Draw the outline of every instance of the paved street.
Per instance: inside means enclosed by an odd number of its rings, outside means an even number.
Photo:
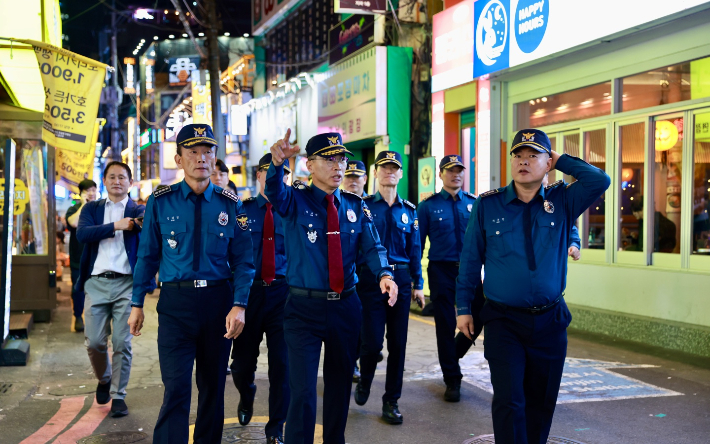
[[[710,360],[572,332],[561,396],[552,429],[552,435],[586,443],[706,443],[710,434]],[[134,360],[127,400],[131,415],[116,420],[107,416],[108,406],[94,405],[95,382],[83,344],[83,335],[70,332],[71,316],[67,286],[64,282],[52,323],[36,325],[30,336],[31,358],[28,367],[0,368],[0,385],[7,384],[0,394],[0,440],[3,444],[26,443],[74,443],[87,436],[121,432],[134,433],[97,442],[150,442],[163,394],[156,348],[157,318],[155,311],[158,292],[146,299],[146,325],[143,336],[133,340]],[[424,443],[459,444],[492,433],[489,381],[480,343],[462,361],[465,377],[460,404],[449,404],[442,400],[444,385],[439,376],[435,345],[433,319],[411,315],[405,385],[399,408],[406,419],[401,427],[387,425],[379,419],[384,382],[384,362],[380,364],[369,403],[361,407],[352,402],[346,437],[350,444],[379,443]],[[260,442],[258,424],[266,421],[268,388],[266,363],[260,361],[254,423],[256,427],[241,428],[236,421],[238,397],[230,379],[227,383],[224,442]],[[192,422],[195,415],[196,391],[193,387]]]

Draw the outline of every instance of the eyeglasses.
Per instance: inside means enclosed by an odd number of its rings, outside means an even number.
[[[339,165],[343,165],[347,164],[350,159],[346,156],[333,156],[329,157],[316,157],[312,160],[321,160],[325,162],[328,168],[329,167],[333,167],[337,164]]]

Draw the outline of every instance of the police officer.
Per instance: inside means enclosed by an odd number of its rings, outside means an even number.
[[[276,444],[283,443],[283,425],[285,421],[290,397],[288,382],[288,368],[287,353],[283,329],[283,314],[285,302],[288,295],[288,286],[285,279],[286,269],[285,236],[280,217],[264,194],[266,174],[272,159],[271,154],[266,154],[259,161],[256,177],[260,187],[258,196],[244,200],[244,208],[246,212],[253,245],[253,254],[256,271],[256,277],[250,289],[244,329],[233,341],[231,370],[234,383],[240,394],[240,401],[238,407],[238,419],[241,425],[247,425],[251,420],[256,387],[254,383],[260,344],[265,333],[268,347],[269,403],[269,420],[264,428],[268,444]],[[288,179],[289,169],[284,166],[284,182]]]
[[[430,240],[428,274],[431,301],[434,308],[438,356],[446,388],[444,399],[449,402],[458,402],[460,398],[460,389],[462,376],[456,351],[458,342],[465,342],[468,347],[472,343],[464,335],[454,337],[456,326],[455,291],[455,281],[459,271],[459,264],[465,232],[475,199],[474,195],[462,190],[465,167],[459,155],[446,155],[440,162],[439,166],[443,187],[440,192],[432,195],[420,203],[418,210],[422,251],[422,255],[427,235]]]
[[[313,178],[312,187],[296,181],[292,188],[283,185],[284,161],[301,150],[289,144],[290,129],[285,137],[271,147],[272,163],[267,173],[265,194],[280,215],[286,233],[287,271],[286,278],[291,289],[284,311],[284,332],[288,349],[291,398],[286,423],[285,442],[291,444],[313,443],[317,396],[316,387],[321,343],[325,343],[324,367],[323,438],[327,444],[345,444],[344,434],[347,419],[356,349],[361,323],[361,304],[354,287],[358,279],[355,273],[355,260],[358,253],[363,255],[378,279],[381,292],[388,293],[390,306],[397,301],[397,288],[369,210],[360,197],[339,189],[350,152],[342,145],[342,136],[337,133],[326,133],[312,137],[306,147],[308,159],[307,167]]]
[[[362,344],[360,361],[361,365],[361,377],[355,392],[355,400],[358,405],[364,405],[368,399],[378,360],[378,355],[383,347],[385,326],[387,331],[387,370],[382,412],[382,419],[389,424],[402,424],[403,417],[398,408],[398,400],[401,396],[407,337],[410,301],[418,298],[423,306],[423,282],[421,270],[421,249],[418,218],[415,205],[399,196],[396,188],[403,174],[401,155],[393,151],[383,151],[378,154],[375,163],[378,192],[363,199],[371,210],[376,228],[387,251],[388,261],[394,272],[395,281],[401,293],[396,305],[388,306],[387,299],[378,291],[377,280],[366,264],[360,273],[363,308]]]
[[[568,252],[568,256],[573,258],[574,261],[578,261],[581,257],[581,240],[579,234],[578,229],[576,225],[572,224],[570,228],[570,234]],[[543,179],[542,184],[543,187],[548,187],[549,183],[549,173],[546,173]]]
[[[480,314],[485,330],[485,357],[489,364],[493,389],[492,415],[496,443],[545,443],[548,437],[560,384],[567,346],[566,329],[572,319],[562,296],[565,290],[570,226],[609,186],[611,180],[603,171],[577,158],[552,152],[548,136],[538,129],[526,129],[517,133],[512,144],[510,161],[513,180],[508,186],[481,194],[474,204],[465,237],[457,288],[458,328],[469,336],[474,328],[469,305],[480,282],[481,266],[485,264],[484,290],[486,301]],[[545,173],[553,169],[574,176],[577,181],[569,185],[559,181],[545,188],[541,185]]]
[[[154,443],[171,444],[188,442],[188,433],[193,366],[196,362],[196,383],[199,391],[196,423],[193,437],[196,444],[221,442],[224,413],[224,389],[231,339],[237,337],[243,329],[249,291],[254,275],[251,238],[244,208],[239,198],[230,191],[213,185],[209,179],[215,164],[216,141],[209,125],[194,124],[183,127],[176,138],[177,150],[175,161],[185,174],[185,180],[172,186],[158,188],[148,200],[134,280],[132,307],[129,323],[132,334],[139,336],[144,320],[143,301],[151,279],[159,269],[162,286],[158,307],[158,351],[165,394],[154,432]]]
[[[367,183],[368,177],[366,173],[366,167],[363,161],[355,160],[349,160],[346,168],[343,187],[344,189],[361,197],[367,197],[368,195],[364,190]]]

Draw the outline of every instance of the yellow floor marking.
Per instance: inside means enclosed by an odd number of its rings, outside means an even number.
[[[409,316],[410,319],[426,324],[433,326],[435,326],[435,322],[427,320],[420,316],[411,314]]]

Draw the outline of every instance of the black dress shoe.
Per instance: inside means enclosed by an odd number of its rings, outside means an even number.
[[[378,361],[378,363],[383,361],[384,357],[383,353],[382,352],[381,350],[378,355],[377,363]]]
[[[115,418],[127,416],[129,412],[126,404],[123,399],[113,399],[111,409],[110,416]]]
[[[75,320],[74,324],[74,328],[75,332],[83,332],[84,330],[84,325],[82,317],[76,317]]]
[[[361,382],[358,382],[355,391],[354,397],[356,404],[361,406],[365,404],[369,398],[370,390],[365,388],[364,387]]]
[[[352,379],[353,383],[360,383],[361,373],[359,369],[356,364],[356,366],[354,368],[353,377]]]
[[[444,400],[448,402],[460,402],[460,393],[461,381],[452,381],[446,383],[446,388],[444,396]]]
[[[246,426],[250,423],[253,413],[253,400],[249,403],[245,402],[244,400],[240,399],[238,406],[238,418],[239,422],[242,426]]]
[[[111,379],[105,384],[99,383],[96,390],[96,399],[97,403],[103,405],[108,403],[111,399],[110,395]]]
[[[283,437],[279,436],[273,436],[267,438],[267,444],[284,444]]]
[[[393,424],[394,425],[403,423],[403,415],[399,412],[398,408],[398,404],[395,402],[386,402],[383,404],[382,415],[383,420],[389,424]]]

